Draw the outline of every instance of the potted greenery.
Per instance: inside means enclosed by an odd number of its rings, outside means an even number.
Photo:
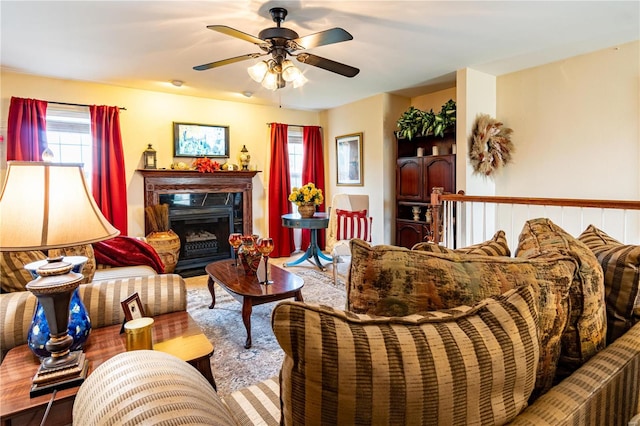
[[[415,137],[433,134],[435,136],[444,137],[444,132],[455,124],[456,118],[456,102],[450,99],[442,107],[440,112],[436,114],[432,110],[428,111],[422,111],[412,106],[400,116],[397,122],[397,126],[399,129],[397,133],[397,137],[411,140]]]

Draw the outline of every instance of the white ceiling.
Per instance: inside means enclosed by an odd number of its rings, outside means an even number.
[[[467,67],[491,74],[498,75],[640,39],[640,1],[628,1],[267,1],[237,0],[229,1],[1,1],[0,5],[1,25],[1,65],[5,70],[76,80],[92,81],[126,87],[311,110],[321,110],[345,104],[384,92],[413,96],[453,85],[456,70]],[[298,64],[310,81],[302,88],[287,87],[275,92],[267,91],[248,77],[246,68],[258,60],[251,60],[204,71],[193,71],[192,66],[260,51],[255,45],[207,29],[206,25],[223,24],[255,36],[264,28],[275,26],[267,10],[276,6],[285,7],[290,12],[283,25],[302,36],[335,27],[342,27],[353,35],[354,40],[310,49],[310,53],[360,68],[360,73],[355,78],[348,78],[308,65]],[[184,80],[183,88],[175,88],[168,83],[174,79]],[[245,91],[253,92],[251,99],[240,95]]]

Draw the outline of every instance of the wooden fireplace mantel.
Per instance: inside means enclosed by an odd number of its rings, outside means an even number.
[[[145,195],[144,199],[145,207],[159,203],[160,194],[187,193],[241,192],[243,196],[243,234],[252,234],[252,179],[260,171],[218,171],[211,173],[202,173],[195,171],[143,169],[137,169],[144,179],[144,187]],[[145,229],[145,234],[149,234],[149,230]]]

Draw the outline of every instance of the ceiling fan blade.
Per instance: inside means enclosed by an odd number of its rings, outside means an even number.
[[[209,63],[193,67],[194,70],[201,71],[234,63],[250,59],[258,58],[258,57],[266,55],[266,53],[252,53],[222,60]]]
[[[341,28],[335,28],[300,37],[292,41],[297,44],[298,49],[306,49],[345,41],[352,40],[353,36],[345,30]]]
[[[238,38],[260,46],[265,44],[269,45],[271,44],[259,38],[235,29],[227,26],[221,25],[210,25],[206,27],[209,28],[208,29],[222,33],[232,37]]]
[[[299,53],[296,57],[299,62],[314,66],[348,77],[354,77],[359,73],[359,69],[348,65],[307,53]]]

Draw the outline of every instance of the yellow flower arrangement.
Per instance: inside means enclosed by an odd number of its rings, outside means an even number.
[[[295,203],[298,206],[305,203],[314,203],[315,205],[319,205],[323,203],[324,197],[321,189],[316,188],[315,184],[310,182],[300,188],[294,187],[291,194],[289,195],[288,200]]]

